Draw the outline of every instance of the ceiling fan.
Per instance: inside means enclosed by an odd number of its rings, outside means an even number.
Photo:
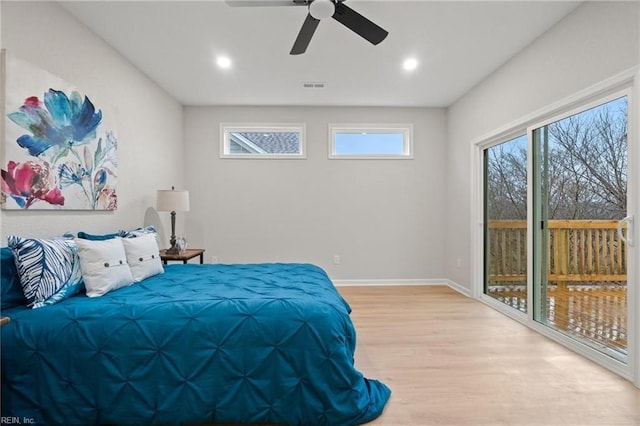
[[[376,45],[383,41],[389,33],[379,26],[344,4],[344,0],[225,0],[228,5],[233,6],[308,6],[308,14],[301,28],[290,52],[291,55],[298,55],[304,53],[307,49],[313,35],[321,20],[331,17],[359,35],[371,43]]]

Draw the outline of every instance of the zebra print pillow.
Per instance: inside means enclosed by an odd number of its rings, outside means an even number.
[[[82,291],[83,285],[79,259],[77,253],[77,247],[72,239],[29,239],[17,236],[8,236],[8,246],[13,249],[15,263],[22,288],[29,307],[36,308],[57,303]]]

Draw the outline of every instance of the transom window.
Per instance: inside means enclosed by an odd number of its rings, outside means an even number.
[[[402,158],[406,159],[413,158],[412,140],[413,126],[409,124],[358,125],[329,124],[329,158],[340,159],[395,159]]]
[[[267,124],[221,123],[221,135],[220,158],[306,158],[306,149],[305,138],[306,128],[305,123]]]

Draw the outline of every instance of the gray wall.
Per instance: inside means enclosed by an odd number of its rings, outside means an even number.
[[[445,276],[471,291],[471,192],[472,178],[471,151],[472,141],[566,97],[639,64],[640,60],[640,36],[639,32],[640,14],[638,2],[585,2],[572,13],[458,101],[448,109],[448,133],[446,178],[449,196],[446,204],[447,222],[450,237],[446,239]],[[460,267],[455,261],[461,259]]]
[[[183,152],[182,106],[147,78],[105,43],[54,2],[1,2],[2,46],[10,54],[25,60],[73,84],[83,91],[112,105],[115,110],[119,143],[118,158],[118,210],[114,212],[86,212],[4,211],[0,213],[2,227],[0,231],[2,244],[6,246],[6,236],[11,233],[35,237],[58,236],[67,231],[110,232],[123,228],[132,228],[147,223],[159,224],[157,215],[147,209],[155,205],[156,189],[183,186],[184,165]],[[168,220],[163,213],[162,222],[166,227]]]
[[[214,255],[224,263],[276,261],[312,262],[324,267],[333,279],[416,280],[443,278],[443,242],[446,237],[444,226],[446,214],[442,207],[445,200],[444,166],[446,117],[443,109],[398,108],[269,107],[189,107],[185,109],[186,177],[192,200],[192,208],[188,215],[187,235],[191,245],[206,248],[208,261]],[[219,159],[219,126],[220,122],[305,122],[307,126],[307,160]],[[414,158],[410,160],[328,160],[328,123],[414,123]],[[333,265],[334,254],[340,255],[340,265]]]
[[[445,111],[437,109],[370,108],[198,107],[182,107],[58,5],[51,2],[0,2],[2,48],[108,101],[116,108],[119,139],[119,211],[111,213],[0,212],[2,241],[10,233],[37,236],[50,236],[80,230],[107,232],[154,222],[155,190],[173,185],[191,189],[192,211],[178,215],[178,233],[186,233],[191,245],[207,248],[207,261],[214,255],[222,262],[285,261],[313,262],[325,267],[334,279],[413,280],[448,278],[469,289],[471,281],[470,213],[471,163],[471,140],[639,63],[638,2],[587,2]],[[218,158],[219,123],[225,121],[304,121],[308,123],[308,160],[222,160]],[[327,160],[327,122],[414,122],[415,159],[389,161]],[[333,254],[341,255],[341,265],[332,265]],[[167,215],[162,212],[162,223],[167,226]]]

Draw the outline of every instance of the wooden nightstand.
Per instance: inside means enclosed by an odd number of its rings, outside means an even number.
[[[167,254],[165,250],[160,250],[160,255],[162,262],[166,265],[170,261],[181,261],[185,264],[191,259],[199,256],[200,264],[204,264],[204,249],[187,249],[184,253],[180,254]]]

